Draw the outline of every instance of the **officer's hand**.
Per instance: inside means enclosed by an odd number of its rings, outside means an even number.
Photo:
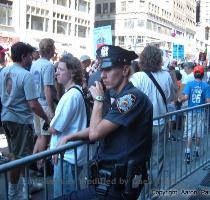
[[[104,96],[103,86],[102,86],[101,82],[97,81],[95,81],[96,86],[95,84],[95,86],[91,86],[89,89],[90,92],[93,98],[94,100],[96,96]]]

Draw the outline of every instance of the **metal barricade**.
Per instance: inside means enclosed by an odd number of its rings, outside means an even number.
[[[210,104],[205,104],[200,106],[185,109],[169,113],[163,116],[158,117],[154,119],[158,122],[159,125],[153,126],[153,140],[155,137],[156,143],[153,142],[153,153],[150,162],[149,181],[146,187],[148,191],[145,190],[143,194],[148,194],[150,195],[155,192],[150,189],[169,189],[177,184],[203,166],[209,161],[209,120],[209,110]],[[61,164],[63,163],[63,155],[66,150],[73,149],[75,156],[75,184],[78,190],[79,182],[84,181],[85,184],[85,177],[88,177],[87,166],[90,156],[90,144],[86,142],[74,142],[73,144],[69,143],[55,149],[42,152],[0,165],[0,175],[4,175],[5,185],[4,183],[5,191],[4,199],[8,199],[7,195],[8,191],[8,187],[7,172],[10,170],[21,166],[25,168],[25,173],[26,181],[28,182],[30,177],[29,170],[29,166],[30,164],[42,159],[46,161],[47,157],[51,157],[56,154],[60,154]],[[86,169],[85,176],[84,174],[81,180],[78,176],[77,148],[81,146],[86,146],[87,150],[86,163],[84,169]],[[199,156],[192,157],[189,163],[186,163],[185,158],[185,150],[187,141],[192,137],[192,144],[191,149],[195,149],[195,142],[198,137],[200,138]],[[44,193],[45,199],[50,199],[52,195],[49,190],[49,185],[52,184],[47,176],[46,163],[44,166],[44,175],[43,179],[44,187]],[[155,179],[156,181],[156,188],[152,186]],[[28,184],[27,192],[29,200],[29,186]],[[64,177],[63,170],[61,166],[61,173]],[[142,195],[142,199],[144,199],[146,195]],[[153,172],[155,168],[157,172]],[[85,188],[87,185],[83,184]],[[159,179],[156,179],[157,175]],[[154,138],[154,133],[156,134]]]
[[[151,198],[151,196],[155,197],[159,197],[161,191],[168,191],[180,182],[186,178],[205,165],[209,160],[209,130],[210,122],[209,117],[210,111],[209,113],[210,104],[204,104],[196,107],[188,108],[173,112],[168,113],[164,116],[160,116],[154,119],[158,122],[158,126],[153,126],[153,147],[152,155],[150,160],[149,181],[145,188],[144,195],[142,195],[141,199]],[[190,153],[190,159],[187,160],[185,156],[187,152]],[[187,144],[191,144],[189,148],[187,150]]]
[[[0,175],[4,177],[4,180],[1,180],[1,182],[4,182],[4,196],[1,196],[1,200],[2,199],[8,200],[8,183],[7,172],[11,170],[19,167],[23,167],[25,171],[25,176],[26,182],[30,184],[29,178],[30,180],[29,173],[29,165],[39,160],[44,160],[44,176],[42,180],[38,180],[45,184],[44,185],[44,193],[42,193],[44,197],[40,198],[43,199],[50,199],[53,197],[52,194],[52,188],[50,192],[49,190],[49,186],[52,186],[53,182],[52,177],[47,177],[47,171],[46,162],[47,158],[51,157],[56,154],[60,154],[61,166],[63,166],[63,158],[64,152],[67,150],[71,150],[71,148],[74,152],[75,158],[75,185],[76,185],[75,189],[78,189],[79,182],[83,181],[83,185],[84,185],[86,181],[86,177],[88,177],[87,169],[87,165],[90,157],[89,153],[89,149],[90,144],[86,142],[80,142],[82,141],[77,142],[74,142],[72,145],[72,142],[54,149],[45,151],[35,154],[16,160],[5,163],[0,165]],[[82,180],[79,180],[78,175],[78,170],[77,172],[78,167],[77,158],[77,148],[81,146],[85,146],[83,147],[87,149],[86,153],[87,151],[86,157],[86,161],[83,166],[86,171],[85,173],[84,171],[84,177],[83,175]],[[27,183],[27,195],[29,200],[29,196],[30,198],[29,191],[30,187]],[[63,173],[63,167],[61,167],[61,171],[62,177],[66,175],[64,174]],[[62,189],[62,194],[63,192],[63,182],[61,185]]]

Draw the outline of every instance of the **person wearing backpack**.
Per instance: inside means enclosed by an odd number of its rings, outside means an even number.
[[[50,145],[50,149],[56,148],[58,141],[67,135],[72,134],[84,129],[88,126],[87,112],[86,103],[84,98],[84,94],[82,90],[83,78],[82,68],[79,60],[70,54],[62,56],[58,64],[56,75],[57,81],[64,86],[65,92],[58,103],[57,108],[56,106],[55,114],[50,124],[50,128],[48,129],[52,136]],[[64,153],[63,167],[63,171],[64,177],[62,177],[61,172],[61,158],[54,160],[54,198],[62,195],[62,183],[63,185],[63,190],[64,194],[68,193],[75,189],[75,176],[74,178],[75,163],[74,150],[69,150]],[[85,162],[85,148],[82,146],[77,148],[77,152],[78,173],[82,170],[80,166]]]

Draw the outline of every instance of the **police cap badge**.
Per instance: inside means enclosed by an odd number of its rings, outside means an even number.
[[[120,66],[124,64],[126,64],[130,65],[132,60],[134,60],[139,57],[138,56],[134,51],[129,51],[118,46],[110,45],[104,45],[100,47],[99,47],[96,52],[100,62],[100,66],[103,70],[103,68],[107,68],[115,66]]]

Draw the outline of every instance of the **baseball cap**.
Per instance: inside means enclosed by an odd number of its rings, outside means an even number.
[[[200,65],[199,65],[195,67],[194,67],[193,71],[194,75],[196,73],[204,74],[204,67]]]
[[[87,55],[83,55],[80,57],[80,61],[83,62],[87,60],[90,60],[90,57]]]

